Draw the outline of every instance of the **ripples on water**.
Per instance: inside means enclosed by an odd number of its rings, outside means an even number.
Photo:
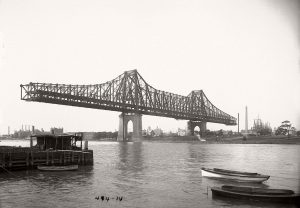
[[[89,142],[89,148],[94,150],[94,166],[81,166],[78,171],[68,172],[41,172],[37,170],[12,172],[12,174],[0,173],[0,207],[224,207],[282,207],[282,204],[272,204],[259,202],[212,198],[209,187],[227,184],[239,185],[238,184],[204,178],[201,177],[201,167],[214,167],[256,172],[272,176],[267,182],[256,186],[272,188],[280,188],[291,189],[299,193],[300,179],[299,153],[300,145],[279,145],[203,144],[195,142],[187,143],[173,143],[153,142],[131,143],[103,142]],[[111,200],[103,202],[94,198],[98,196],[108,196]],[[123,195],[122,202],[110,198]]]

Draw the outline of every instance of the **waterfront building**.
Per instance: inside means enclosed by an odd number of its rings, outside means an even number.
[[[178,130],[177,135],[180,136],[186,136],[187,135],[187,131],[184,129],[182,129],[178,128]]]
[[[147,136],[147,130],[143,129],[145,130],[142,130],[142,136]]]
[[[149,126],[146,131],[146,135],[149,136],[151,135],[152,130],[150,126]]]
[[[163,135],[163,131],[159,128],[157,126],[157,128],[153,130],[154,134],[154,136],[159,137],[157,136],[162,136]]]

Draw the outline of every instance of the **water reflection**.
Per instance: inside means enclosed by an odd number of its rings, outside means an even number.
[[[119,160],[117,167],[118,172],[115,177],[114,181],[112,182],[119,195],[124,197],[124,201],[121,205],[131,207],[130,203],[143,203],[148,200],[143,185],[144,185],[145,175],[144,168],[145,170],[144,157],[145,153],[143,151],[143,143],[140,142],[136,143],[126,142],[122,142],[118,144],[118,150],[119,154],[117,159]],[[144,194],[143,201],[144,202],[140,202],[141,198]]]
[[[221,203],[222,206],[233,207],[259,207],[278,208],[283,208],[281,207],[291,208],[296,207],[295,205],[291,204],[279,203],[267,201],[253,200],[238,198],[230,198],[222,196],[212,196],[212,198],[216,204],[218,204],[219,207]]]
[[[190,144],[188,147],[189,154],[191,158],[193,158],[198,162],[202,164],[204,164],[210,161],[213,158],[209,157],[209,150],[204,147],[208,145],[202,144]]]
[[[133,174],[133,176],[137,176],[141,174],[142,174],[143,171],[145,166],[144,167],[143,156],[143,144],[142,142],[138,142],[134,143],[125,142],[123,143],[119,143],[119,159],[120,161],[118,167],[122,172],[122,174],[126,175],[127,174]]]
[[[22,208],[23,207],[34,207],[38,204],[43,204],[44,207],[48,207],[55,206],[55,202],[60,201],[61,199],[65,200],[69,198],[72,199],[80,196],[83,189],[87,188],[92,185],[93,170],[93,166],[87,166],[81,167],[76,171],[60,172],[45,172],[37,170],[20,171],[16,171],[5,174],[0,174],[0,181],[1,189],[9,190],[9,192],[2,192],[0,195],[0,199],[5,199],[6,203],[10,204],[14,204],[14,200],[18,205],[23,204]],[[61,198],[57,198],[57,196],[64,196]],[[15,205],[11,207],[19,207]]]
[[[89,147],[94,150],[94,167],[81,166],[78,171],[61,173],[41,172],[37,170],[13,172],[14,176],[7,173],[0,174],[0,207],[40,207],[39,205],[46,207],[167,207],[220,207],[224,206],[231,207],[279,207],[283,205],[264,204],[248,201],[242,201],[234,199],[228,199],[212,198],[210,187],[226,185],[241,185],[240,183],[210,179],[201,176],[201,167],[214,167],[257,172],[265,174],[273,174],[266,183],[250,185],[259,187],[282,188],[291,189],[297,192],[299,185],[299,166],[295,158],[299,151],[299,146],[267,145],[223,145],[217,144],[207,145],[192,143],[145,142],[141,143],[91,142]],[[115,200],[105,203],[100,200],[95,200],[96,196],[102,195],[111,197],[124,196],[123,201],[117,204]]]

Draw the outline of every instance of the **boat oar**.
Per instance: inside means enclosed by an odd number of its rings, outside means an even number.
[[[202,193],[206,195],[207,195],[208,198],[208,191],[209,186],[207,186],[207,192],[206,193]]]
[[[208,185],[207,187],[207,198],[208,196]]]

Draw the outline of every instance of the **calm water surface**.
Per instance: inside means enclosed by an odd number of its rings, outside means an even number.
[[[238,184],[204,178],[201,177],[201,167],[215,167],[258,172],[272,176],[268,181],[258,186],[262,187],[291,189],[298,193],[300,185],[300,145],[275,145],[249,144],[245,145],[237,144],[202,144],[197,142],[185,143],[152,142],[132,143],[102,142],[89,142],[89,148],[94,150],[94,166],[81,166],[78,171],[68,172],[41,172],[37,170],[12,172],[12,173],[0,173],[0,207],[90,207],[203,207],[294,207],[285,205],[227,199],[212,198],[209,187],[227,184]],[[2,141],[1,146],[6,144],[28,146],[29,141]],[[109,201],[96,200],[97,195],[110,197]],[[123,196],[123,201],[115,201],[116,196]]]

